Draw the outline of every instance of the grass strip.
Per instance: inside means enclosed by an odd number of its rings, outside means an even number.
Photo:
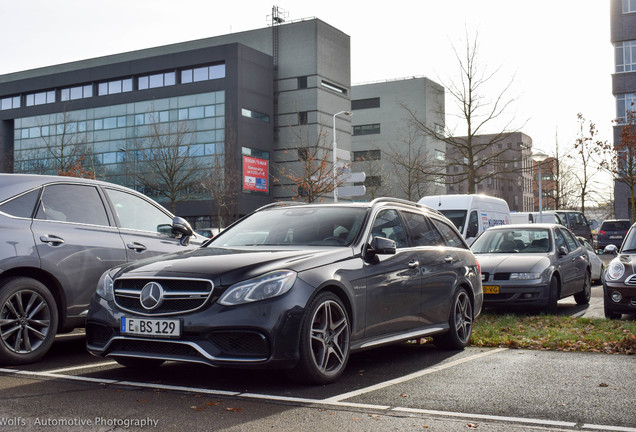
[[[619,354],[636,354],[636,322],[631,321],[611,320],[599,318],[579,318],[568,316],[541,315],[531,316],[508,314],[483,313],[474,323],[470,345],[480,347],[501,347],[546,350],[592,352]]]

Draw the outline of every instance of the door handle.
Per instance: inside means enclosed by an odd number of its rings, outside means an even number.
[[[414,269],[412,268],[417,268],[419,266],[419,262],[414,260],[408,263],[408,267]]]
[[[446,256],[444,259],[445,262],[448,263],[452,263],[454,261],[452,257],[450,256]]]
[[[57,246],[64,243],[64,240],[60,237],[53,235],[48,235],[44,236],[40,236],[40,240],[44,243],[47,243],[52,245],[53,246]]]
[[[145,245],[135,242],[131,243],[126,244],[127,248],[137,251],[135,252],[142,252],[146,250],[147,248]]]

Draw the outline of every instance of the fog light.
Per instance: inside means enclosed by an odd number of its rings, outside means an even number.
[[[529,299],[533,298],[533,295],[530,293],[526,293],[522,295],[522,298],[525,299]]]
[[[622,300],[622,296],[620,292],[614,291],[611,295],[612,300],[617,303],[621,301]]]

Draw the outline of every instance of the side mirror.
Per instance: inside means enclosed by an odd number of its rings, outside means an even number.
[[[616,255],[618,254],[618,248],[616,245],[610,244],[605,247],[603,251],[603,254],[607,254]]]
[[[180,241],[181,245],[186,246],[189,244],[189,238],[193,235],[193,231],[191,227],[188,222],[184,219],[178,216],[173,218],[172,225],[172,232],[177,235],[180,235]]]
[[[568,253],[567,248],[566,250],[565,246],[560,246],[558,249],[558,254],[562,256],[567,255]]]
[[[371,242],[368,246],[366,252],[367,259],[372,259],[373,256],[384,254],[396,254],[396,245],[395,241],[382,237],[374,237]]]

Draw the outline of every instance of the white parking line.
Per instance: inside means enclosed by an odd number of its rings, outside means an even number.
[[[430,374],[471,361],[503,351],[507,350],[507,348],[498,348],[460,359],[438,366],[431,367],[394,379],[380,383],[361,389],[335,396],[330,398],[324,399],[325,402],[338,402],[367,393],[411,380],[423,376]]]
[[[601,425],[584,424],[580,427],[583,429],[602,430],[611,430],[615,432],[636,432],[636,428],[632,427],[628,427],[612,426],[612,427]]]
[[[104,366],[117,365],[118,363],[114,361],[109,361],[107,362],[95,363],[79,366],[64,368],[46,371],[43,372],[54,374],[58,374],[64,372],[70,372],[70,371],[86,369],[100,367]]]

